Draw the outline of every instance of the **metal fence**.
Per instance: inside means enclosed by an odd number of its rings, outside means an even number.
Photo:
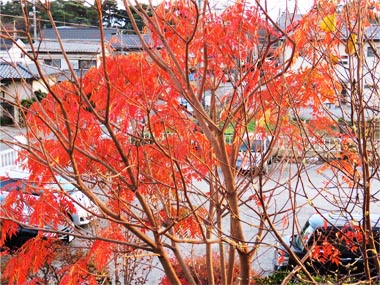
[[[21,149],[19,145],[26,144],[27,141],[24,135],[14,135],[13,137],[14,145],[10,146],[3,144],[1,146],[2,150],[0,152],[0,169],[4,169],[18,166],[19,165],[18,160],[18,153]]]
[[[294,156],[292,157],[302,156],[311,157],[316,155],[316,154],[328,157],[334,157],[339,154],[342,150],[342,141],[338,138],[327,138],[321,139],[309,138],[306,140],[294,140],[288,137],[280,137],[275,145],[273,153],[277,156]],[[17,166],[18,151],[15,149],[7,149],[0,152],[0,168],[7,168]],[[371,146],[371,148],[380,149],[380,139],[376,139]],[[233,140],[233,135],[225,135],[225,142],[228,144],[232,144]],[[144,138],[147,139],[148,137]]]
[[[17,163],[18,153],[16,150],[12,149],[5,149],[7,150],[2,150],[0,153],[0,167],[3,168],[7,168],[17,166]]]
[[[334,159],[342,153],[344,144],[340,138],[314,138],[316,137],[300,138],[296,139],[290,137],[280,136],[277,141],[272,152],[275,156],[284,157],[282,156],[291,157],[312,157],[317,155],[322,157]],[[371,144],[368,144],[369,150],[380,150],[380,139],[371,140]],[[233,135],[227,134],[229,135],[225,135],[225,142],[228,144],[232,144],[233,140]]]

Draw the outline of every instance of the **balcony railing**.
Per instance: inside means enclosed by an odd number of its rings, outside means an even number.
[[[17,163],[18,153],[16,150],[12,149],[5,149],[7,150],[2,150],[0,153],[0,167],[3,168],[8,168],[12,167],[17,166]]]

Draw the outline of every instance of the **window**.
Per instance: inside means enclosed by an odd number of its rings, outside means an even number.
[[[242,152],[246,152],[248,149],[249,144],[251,143],[251,152],[262,152],[263,150],[263,142],[260,140],[254,140],[251,142],[244,142],[241,147],[240,150]]]
[[[91,67],[96,66],[96,60],[79,60],[79,69],[85,69],[85,70],[90,68]]]
[[[341,58],[340,63],[344,65],[347,65],[348,63],[348,56],[346,55],[345,55],[341,56]]]
[[[342,89],[341,93],[338,97],[339,101],[343,104],[345,104],[349,103],[348,97],[349,93],[348,95],[348,90],[346,84],[342,83]]]
[[[315,229],[311,226],[309,222],[307,222],[301,232],[299,236],[298,234],[295,240],[295,243],[299,249],[303,250],[305,249],[305,245],[309,243],[310,238],[313,233]]]
[[[372,48],[374,47],[369,46],[367,49],[367,57],[379,57],[380,51],[380,47],[378,47],[377,46],[376,51]]]
[[[61,59],[44,59],[44,64],[52,66],[59,68],[61,68]]]

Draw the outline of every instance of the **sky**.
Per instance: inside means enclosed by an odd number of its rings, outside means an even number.
[[[269,11],[272,16],[276,16],[283,12],[288,8],[289,11],[293,11],[296,3],[300,13],[305,13],[309,11],[312,6],[314,2],[314,0],[267,0],[268,8]],[[261,0],[261,3],[264,3],[266,1]]]
[[[265,4],[267,5],[269,13],[272,17],[276,17],[288,9],[289,11],[293,11],[296,3],[301,13],[303,13],[307,12],[312,5],[314,1],[315,0],[260,0],[261,5],[265,6]],[[230,5],[236,2],[236,0],[209,0],[214,2],[215,3],[225,2],[226,4],[223,6]],[[255,0],[248,0],[248,2],[255,3]]]
[[[282,12],[285,12],[287,7],[289,11],[293,11],[296,3],[300,13],[306,13],[310,8],[313,4],[315,0],[259,0],[263,6],[265,2],[267,2],[269,14],[276,19]],[[217,10],[221,10],[225,9],[229,5],[231,5],[238,0],[209,0],[211,7],[216,7]],[[153,4],[161,3],[164,0],[151,0]],[[150,0],[141,0],[138,2],[144,3],[148,3]],[[255,0],[247,0],[248,2],[255,3]],[[197,0],[202,1],[204,0]]]

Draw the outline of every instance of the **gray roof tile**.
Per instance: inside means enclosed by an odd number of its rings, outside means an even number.
[[[63,40],[62,42],[65,52],[70,53],[74,52],[79,53],[77,52],[84,53],[99,53],[100,49],[100,40],[89,40],[85,41],[81,40]],[[55,53],[62,53],[62,48],[57,40],[43,40],[42,42],[38,41],[34,43],[34,47],[36,51],[42,52]],[[31,51],[30,45],[27,50]]]
[[[36,64],[32,63],[33,64],[12,63],[4,62],[0,62],[0,80],[15,79],[36,79],[40,78]],[[46,65],[40,65],[41,71],[43,74],[48,76],[50,75],[59,74],[63,72],[56,68]]]
[[[117,35],[112,38],[111,41],[111,45],[114,49],[119,50],[136,50],[142,49],[142,44],[139,37],[137,35],[133,34],[125,34],[127,35],[120,34],[122,35]],[[147,46],[152,46],[153,42],[150,36],[150,35],[144,34],[143,36],[143,40],[149,45]]]
[[[96,53],[100,51],[100,32],[98,28],[86,28],[64,27],[60,27],[57,31],[64,46],[66,52]],[[114,28],[105,28],[104,31],[105,39],[114,49],[127,51],[130,50],[140,50],[142,46],[140,39],[136,34],[126,34],[118,33],[118,30]],[[59,45],[55,31],[52,29],[43,29],[40,34],[40,40],[33,45],[41,52],[53,52],[60,53],[61,49]],[[151,46],[153,43],[150,35],[145,34],[143,37],[146,43]]]
[[[59,35],[62,40],[100,40],[100,32],[99,28],[86,28],[68,27],[58,27],[57,31]],[[40,34],[40,39],[52,39],[57,40],[56,33],[54,29],[50,28],[51,29],[43,29]],[[104,34],[106,39],[110,39],[114,35],[117,33],[117,29],[113,28],[104,28]]]

